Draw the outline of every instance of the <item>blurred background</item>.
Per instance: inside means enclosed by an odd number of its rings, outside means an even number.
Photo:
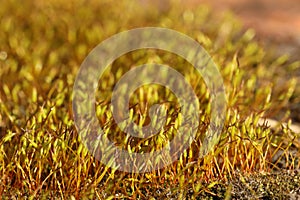
[[[292,58],[296,59],[300,58],[300,0],[221,0],[180,0],[182,3],[192,7],[201,4],[208,4],[214,11],[214,13],[222,13],[228,11],[232,12],[241,20],[244,25],[244,28],[252,28],[256,31],[258,39],[267,44],[275,44],[280,47],[276,50],[281,54],[286,53],[291,54]],[[157,1],[156,4],[162,9],[166,9],[167,5],[166,1]],[[142,2],[147,2],[147,0],[142,0]]]

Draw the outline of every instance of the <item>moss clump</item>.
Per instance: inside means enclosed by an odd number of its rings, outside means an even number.
[[[286,57],[273,58],[256,40],[253,30],[242,30],[240,23],[229,13],[218,15],[205,6],[199,6],[189,9],[173,1],[159,12],[153,7],[147,7],[138,1],[124,1],[116,3],[106,0],[100,2],[95,0],[87,1],[75,0],[69,3],[52,0],[47,2],[27,1],[20,6],[18,1],[10,0],[2,2],[0,9],[0,68],[1,93],[0,106],[0,193],[5,197],[28,197],[33,198],[47,196],[53,197],[100,198],[144,199],[176,196],[180,198],[186,197],[197,198],[203,194],[220,195],[225,197],[228,190],[218,186],[235,178],[237,170],[249,173],[257,171],[272,171],[277,165],[273,158],[289,161],[284,163],[286,169],[299,169],[299,163],[295,159],[299,154],[299,146],[298,135],[285,126],[274,130],[269,128],[267,124],[258,124],[259,120],[264,117],[285,121],[289,121],[292,105],[299,105],[299,92],[296,88],[297,80],[293,77],[300,63],[290,63]],[[220,141],[212,153],[198,160],[198,152],[209,120],[209,93],[202,79],[195,73],[187,62],[167,52],[153,50],[132,52],[116,60],[99,82],[99,92],[106,95],[97,101],[97,109],[100,109],[99,120],[106,128],[116,133],[111,138],[122,142],[126,148],[141,150],[141,145],[147,144],[131,138],[125,141],[124,137],[117,129],[107,110],[110,94],[106,89],[114,85],[118,77],[115,69],[121,69],[121,76],[136,63],[158,62],[168,64],[182,73],[189,81],[198,97],[201,105],[201,126],[195,140],[187,151],[174,164],[150,173],[138,174],[125,173],[108,168],[93,157],[79,141],[72,114],[72,88],[80,65],[89,52],[103,40],[121,31],[144,26],[157,26],[170,28],[184,33],[198,41],[211,54],[223,77],[228,101],[228,108],[223,133]],[[174,95],[165,96],[164,88],[154,86],[147,101],[147,87],[143,88],[133,95],[131,104],[134,116],[146,114],[143,110],[152,97],[169,102],[174,102]],[[173,122],[178,118],[176,105],[171,104],[169,108]],[[157,141],[147,141],[149,146],[154,148]],[[294,149],[292,155],[288,149]],[[216,193],[214,187],[218,185]]]

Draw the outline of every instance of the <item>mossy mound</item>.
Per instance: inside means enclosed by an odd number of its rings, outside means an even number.
[[[299,62],[290,63],[287,56],[275,58],[257,42],[254,30],[243,30],[241,25],[229,12],[219,15],[205,6],[186,8],[176,0],[158,9],[136,1],[113,2],[106,0],[100,2],[95,0],[89,1],[75,0],[68,3],[54,0],[43,2],[34,0],[22,2],[9,0],[1,2],[0,13],[0,93],[1,97],[0,102],[0,193],[5,197],[24,197],[37,198],[72,197],[80,199],[88,198],[111,199],[115,198],[136,199],[158,198],[157,193],[173,194],[179,197],[198,198],[202,193],[215,194],[214,187],[235,179],[236,170],[249,173],[257,171],[272,171],[282,159],[286,168],[292,170],[300,168],[295,158],[299,157],[299,136],[287,127],[272,129],[266,124],[259,124],[260,119],[267,117],[289,122],[291,109],[300,103],[297,79],[293,77],[299,67]],[[72,105],[72,91],[75,78],[81,64],[90,51],[103,40],[121,31],[143,26],[154,26],[170,28],[182,32],[198,41],[210,54],[223,76],[228,104],[226,118],[220,142],[210,154],[199,160],[198,155],[205,129],[210,120],[210,109],[209,93],[202,79],[197,76],[186,61],[166,52],[156,51],[133,52],[118,59],[108,71],[100,82],[99,92],[107,96],[96,102],[100,111],[99,120],[107,129],[113,131],[112,138],[124,142],[127,149],[140,150],[142,144],[131,138],[125,141],[119,134],[107,110],[110,96],[109,91],[116,81],[115,69],[129,70],[137,61],[141,63],[158,62],[169,64],[182,73],[190,82],[202,106],[200,124],[196,139],[187,151],[182,154],[179,160],[161,170],[142,174],[125,173],[107,167],[95,159],[80,142],[73,120]],[[148,99],[147,91],[132,98],[133,112],[137,116],[148,101],[140,101],[140,98]],[[157,99],[164,97],[163,88],[153,87],[151,91],[155,93]],[[262,180],[257,182],[266,185],[268,181],[263,174],[253,178]],[[171,106],[172,116],[170,120],[176,122],[177,116],[176,109]],[[254,183],[252,190],[245,188],[245,195],[252,195],[251,191],[260,186]],[[220,192],[225,198],[228,188],[220,186]],[[267,191],[289,192],[278,187]],[[156,142],[151,140],[146,144],[151,147]],[[244,177],[245,181],[251,183],[251,178]],[[244,194],[233,190],[233,195]],[[163,100],[173,101],[174,96]],[[258,195],[265,195],[258,190]],[[288,175],[280,180],[287,179]]]

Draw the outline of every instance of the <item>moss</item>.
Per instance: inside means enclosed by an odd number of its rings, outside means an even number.
[[[280,121],[288,121],[293,107],[299,104],[299,91],[296,87],[298,81],[294,77],[299,67],[299,63],[290,63],[286,56],[276,58],[260,45],[253,30],[243,30],[241,24],[229,13],[218,14],[203,5],[192,8],[188,8],[173,1],[159,12],[153,7],[147,7],[138,1],[122,1],[115,4],[108,0],[98,1],[88,1],[74,0],[71,4],[53,0],[47,2],[27,1],[20,6],[18,1],[9,0],[2,3],[0,9],[0,49],[0,137],[0,193],[5,197],[11,196],[36,198],[48,194],[53,197],[96,198],[115,198],[119,197],[131,199],[139,198],[180,197],[199,198],[205,196],[225,198],[230,191],[225,184],[232,183],[231,195],[239,197],[244,193],[251,197],[255,195],[277,195],[281,192],[285,195],[299,187],[298,182],[286,174],[281,174],[282,187],[274,187],[276,175],[243,175],[245,182],[235,178],[236,170],[251,174],[257,171],[272,171],[281,167],[292,170],[300,168],[295,158],[299,155],[299,136],[287,127],[272,129],[266,124],[258,124],[259,120],[265,117],[273,118]],[[121,57],[107,70],[99,84],[98,92],[105,95],[97,99],[98,117],[103,126],[116,134],[111,137],[133,151],[151,151],[160,142],[155,140],[139,141],[134,138],[124,139],[124,135],[117,129],[108,111],[110,94],[107,88],[112,88],[118,78],[131,68],[135,63],[159,62],[171,65],[188,79],[199,99],[202,117],[196,139],[178,161],[160,170],[143,174],[124,173],[107,167],[95,159],[80,142],[73,120],[72,105],[72,88],[80,65],[91,50],[103,40],[121,31],[144,26],[157,26],[170,28],[184,33],[198,41],[212,56],[224,79],[228,106],[224,128],[220,141],[211,153],[203,158],[198,158],[199,150],[205,130],[210,120],[210,110],[209,93],[204,82],[186,61],[170,53],[156,50],[132,52]],[[166,102],[176,102],[174,96],[163,88],[155,86],[149,90],[146,86],[137,91],[131,101],[133,117],[139,123],[139,112],[143,111],[148,102],[153,103],[162,99]],[[178,108],[175,104],[168,104],[171,124],[178,120]],[[240,182],[245,185],[248,181],[251,188],[238,188]],[[172,139],[172,134],[165,134],[164,139]],[[261,192],[260,185],[265,188]],[[252,178],[257,183],[251,183]]]

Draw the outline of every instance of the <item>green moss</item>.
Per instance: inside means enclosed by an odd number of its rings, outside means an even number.
[[[5,197],[42,197],[46,195],[54,197],[97,198],[101,199],[119,197],[132,199],[139,198],[181,197],[186,196],[197,199],[203,194],[224,197],[231,191],[221,185],[234,179],[236,170],[249,173],[257,171],[273,171],[282,160],[286,169],[299,169],[299,164],[295,158],[299,155],[298,135],[287,128],[271,129],[266,125],[259,125],[259,119],[265,117],[281,120],[289,120],[292,105],[299,105],[299,90],[296,90],[297,81],[292,76],[299,67],[299,63],[290,64],[286,56],[275,58],[257,42],[253,30],[243,30],[241,24],[229,13],[218,15],[204,5],[188,9],[174,1],[160,11],[153,7],[146,7],[137,1],[123,1],[114,4],[110,1],[84,1],[76,0],[69,4],[53,0],[46,2],[39,2],[35,0],[23,2],[10,0],[2,2],[0,9],[0,84],[0,137],[0,193]],[[204,133],[209,121],[209,94],[204,83],[186,61],[170,53],[154,50],[133,52],[120,57],[106,72],[99,83],[99,91],[102,95],[97,100],[97,112],[99,120],[108,130],[113,130],[116,134],[111,137],[133,151],[147,151],[141,147],[149,146],[148,151],[155,147],[159,147],[160,140],[138,141],[132,138],[126,138],[115,127],[108,109],[111,89],[119,78],[136,63],[159,62],[173,66],[187,78],[199,98],[202,116],[200,122],[201,126],[191,147],[172,165],[151,173],[139,174],[124,173],[106,167],[89,154],[79,141],[72,114],[72,88],[80,65],[89,52],[103,40],[121,31],[144,26],[157,26],[170,28],[182,32],[195,39],[211,54],[223,77],[228,101],[228,108],[224,129],[220,142],[210,154],[198,160],[199,150]],[[131,102],[134,119],[139,122],[138,112],[144,110],[148,103],[156,103],[160,98],[165,101],[176,102],[174,95],[161,87],[148,87],[137,90]],[[174,103],[169,105],[170,120],[176,121],[178,112]],[[274,189],[267,190],[269,197],[280,191]],[[164,139],[172,138],[172,134],[168,133]],[[244,182],[252,182],[246,178]],[[252,188],[253,192],[261,193]]]

